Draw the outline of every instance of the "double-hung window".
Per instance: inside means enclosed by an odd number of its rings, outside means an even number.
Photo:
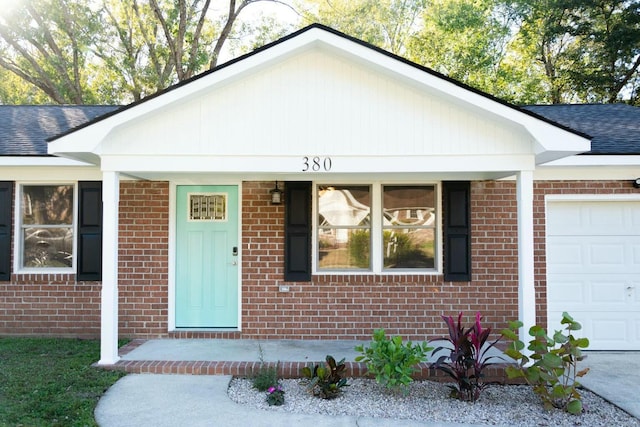
[[[44,185],[24,184],[19,187],[19,247],[17,257],[20,269],[72,269],[74,252],[74,196],[75,186],[71,184],[48,184]]]
[[[371,185],[323,184],[316,186],[316,268],[318,272],[339,271],[367,271],[378,272],[421,271],[426,272],[435,271],[437,264],[437,203],[436,186],[432,184],[376,184]]]

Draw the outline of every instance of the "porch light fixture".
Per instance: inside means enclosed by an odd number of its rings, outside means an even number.
[[[270,191],[271,197],[271,204],[274,205],[278,205],[282,203],[282,192],[278,187],[278,183],[276,180],[275,184],[275,188]]]
[[[636,188],[640,188],[640,178],[636,178],[633,182],[633,187]]]

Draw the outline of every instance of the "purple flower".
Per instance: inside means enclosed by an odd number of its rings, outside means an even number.
[[[267,390],[269,394],[273,394],[275,392],[283,392],[283,390],[281,386],[279,385],[275,386],[270,387],[268,390]]]

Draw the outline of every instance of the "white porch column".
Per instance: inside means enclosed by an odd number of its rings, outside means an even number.
[[[103,234],[102,257],[102,283],[101,306],[101,355],[98,365],[108,365],[116,363],[119,359],[118,354],[118,234],[119,190],[119,172],[104,171],[103,178],[102,198],[103,202]]]
[[[518,294],[518,319],[524,323],[520,331],[520,340],[526,343],[529,339],[528,331],[536,322],[536,306],[534,280],[534,235],[533,226],[534,222],[533,213],[533,171],[520,171],[517,175],[517,209],[518,231],[518,275],[519,279]]]

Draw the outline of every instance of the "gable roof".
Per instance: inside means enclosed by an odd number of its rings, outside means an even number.
[[[168,93],[177,90],[194,82],[205,78],[214,73],[218,73],[225,68],[232,67],[236,64],[258,55],[279,45],[284,44],[309,32],[317,32],[317,30],[364,47],[368,50],[375,52],[416,69],[437,79],[460,88],[512,109],[527,114],[531,112],[527,110],[489,94],[427,67],[421,65],[374,45],[319,23],[313,23],[279,39],[264,45],[250,52],[218,65],[214,68],[193,76],[188,79],[179,82],[137,101],[121,107],[120,111],[114,111],[86,122],[74,129],[70,129],[48,138],[49,141],[55,140],[101,120],[106,119],[110,116],[151,101]],[[548,122],[553,125],[583,137],[589,138],[589,135],[556,122],[548,120],[542,115],[531,114],[536,118]]]
[[[102,115],[115,110],[117,106],[57,105],[32,105],[20,106],[0,105],[0,156],[40,156],[47,155],[47,140],[55,136],[88,122]]]
[[[640,154],[640,108],[624,104],[571,104],[569,105],[543,105],[525,106],[524,108],[555,122],[592,136],[591,149],[587,154],[598,155],[623,155]]]
[[[129,110],[175,91],[213,74],[222,73],[227,69],[260,53],[291,40],[314,29],[318,29],[332,37],[362,46],[366,48],[364,52],[360,49],[359,56],[380,54],[429,77],[449,86],[448,91],[458,91],[454,95],[460,97],[460,90],[480,97],[475,106],[482,107],[497,105],[507,108],[507,113],[530,115],[541,121],[583,137],[590,135],[594,137],[594,144],[589,154],[640,154],[637,132],[640,121],[638,117],[640,109],[624,105],[559,105],[519,107],[477,90],[443,75],[332,29],[318,24],[314,24],[248,54],[221,65],[214,69],[172,86],[140,101],[121,108],[116,106],[0,106],[0,155],[15,156],[47,155],[47,140],[55,140],[116,115],[126,114]],[[374,62],[373,58],[359,58],[367,62]]]
[[[211,162],[231,157],[237,161],[235,173],[262,172],[263,166],[248,161],[260,157],[268,146],[270,158],[279,158],[281,167],[293,159],[321,147],[339,157],[365,153],[370,159],[367,168],[380,161],[388,172],[408,173],[399,162],[389,162],[389,156],[411,160],[416,173],[428,169],[434,173],[442,168],[452,172],[463,167],[462,162],[452,163],[458,154],[467,157],[478,175],[497,176],[590,150],[589,137],[470,87],[405,59],[326,27],[315,24],[212,70],[178,84],[51,140],[47,150],[50,154],[135,174],[162,172],[209,172]],[[402,139],[401,152],[394,151],[388,141]],[[142,164],[134,159],[153,153],[153,161]],[[301,144],[300,136],[307,129],[317,129]],[[429,153],[448,156],[449,163],[440,162]],[[349,171],[359,170],[356,162],[349,161]],[[329,120],[333,126],[317,126]],[[483,156],[485,164],[477,162],[477,156]],[[222,166],[233,167],[226,160]],[[427,163],[419,163],[417,155]],[[248,93],[246,83],[253,88]]]

